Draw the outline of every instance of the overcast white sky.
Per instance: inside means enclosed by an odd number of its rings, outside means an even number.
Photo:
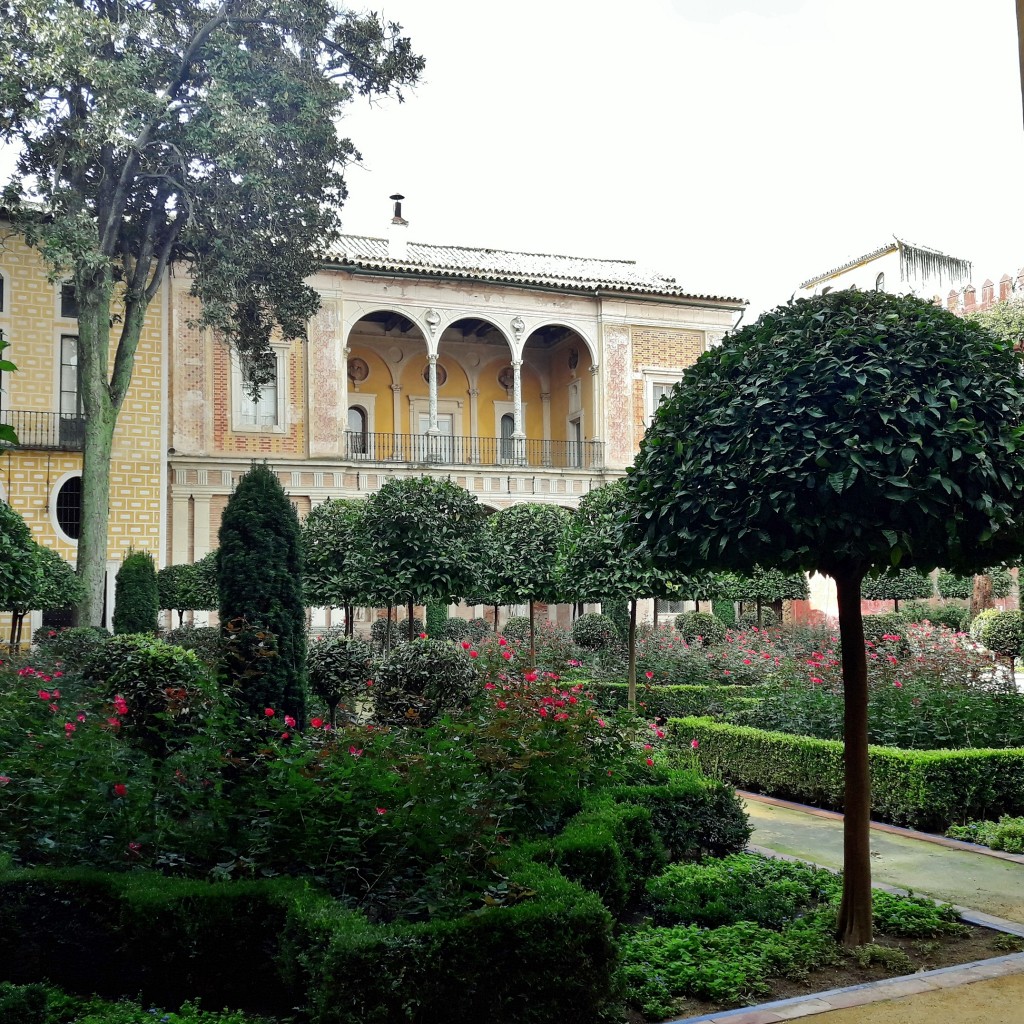
[[[402,24],[428,62],[423,82],[404,104],[360,105],[341,124],[365,157],[348,175],[350,198],[343,216],[346,232],[384,234],[391,192],[404,192],[410,240],[634,259],[675,277],[687,288],[750,298],[749,317],[786,299],[801,281],[900,236],[974,262],[977,283],[1024,266],[1024,138],[1013,0],[858,0],[631,0],[520,0],[501,4],[459,0],[387,0],[384,15]]]
[[[688,289],[750,298],[749,317],[788,298],[800,282],[899,236],[974,262],[976,284],[1024,265],[1024,142],[1013,0],[720,0],[511,0],[386,0],[383,15],[402,24],[428,62],[423,82],[403,103],[356,104],[340,126],[363,153],[363,164],[351,167],[344,227],[348,232],[382,235],[390,214],[389,193],[404,192],[410,240],[631,259],[675,277]]]

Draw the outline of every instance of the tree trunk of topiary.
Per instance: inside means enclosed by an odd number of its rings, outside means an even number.
[[[628,636],[628,685],[627,702],[629,711],[635,711],[636,707],[636,624],[637,602],[634,597],[630,602]]]
[[[985,574],[973,576],[972,589],[972,595],[970,603],[971,618],[976,617],[980,612],[994,607],[991,577]]]
[[[412,598],[410,598],[407,605],[407,639],[410,643],[414,638],[415,640],[413,619],[414,615],[414,603]]]
[[[843,892],[837,926],[837,936],[844,946],[851,948],[872,941],[872,907],[870,849],[870,777],[868,751],[867,666],[861,605],[862,571],[836,575],[844,689],[844,851]]]

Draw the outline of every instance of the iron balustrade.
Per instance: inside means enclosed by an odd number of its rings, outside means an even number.
[[[0,413],[0,422],[12,427],[17,437],[17,447],[26,449],[80,451],[84,449],[85,419],[82,415],[25,410],[3,409]]]
[[[568,469],[599,471],[604,469],[604,443],[596,441],[571,441],[417,434],[367,433],[345,431],[344,458],[383,463],[436,464],[442,465]]]

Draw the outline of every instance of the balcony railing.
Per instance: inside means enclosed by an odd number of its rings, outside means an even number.
[[[445,435],[370,433],[345,431],[345,457],[349,459],[385,462],[470,466],[550,468],[601,471],[604,467],[604,443],[595,441],[582,442],[526,439],[469,437]]]
[[[11,426],[18,438],[17,447],[29,449],[79,451],[84,448],[85,420],[82,415],[24,410],[6,410],[0,410],[0,422]]]

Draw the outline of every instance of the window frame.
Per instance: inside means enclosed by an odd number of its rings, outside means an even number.
[[[244,372],[241,359],[236,351],[231,351],[231,419],[232,431],[236,433],[259,433],[282,434],[288,430],[286,397],[288,385],[288,358],[289,346],[271,344],[271,350],[276,360],[276,422],[272,424],[252,423],[246,421],[247,407],[257,407],[244,389]]]
[[[641,370],[643,384],[644,404],[644,424],[645,428],[649,427],[653,421],[655,411],[660,401],[655,403],[653,390],[657,387],[663,387],[669,390],[683,378],[684,368],[658,367],[646,367]]]

